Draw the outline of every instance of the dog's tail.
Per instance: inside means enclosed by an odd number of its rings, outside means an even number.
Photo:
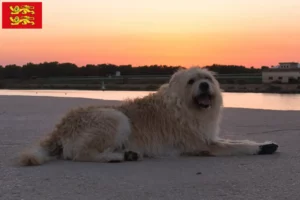
[[[61,155],[62,153],[62,145],[60,140],[54,132],[31,147],[23,152],[22,152],[18,158],[18,164],[22,166],[30,166],[41,165],[50,160]]]

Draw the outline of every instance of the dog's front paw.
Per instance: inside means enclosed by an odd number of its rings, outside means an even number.
[[[259,151],[258,153],[259,155],[272,154],[278,149],[278,145],[274,143],[267,143],[259,146]]]

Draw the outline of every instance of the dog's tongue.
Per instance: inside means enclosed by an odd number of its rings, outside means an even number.
[[[208,96],[203,96],[199,98],[198,99],[198,103],[201,104],[206,105],[210,105],[211,100],[210,99]]]

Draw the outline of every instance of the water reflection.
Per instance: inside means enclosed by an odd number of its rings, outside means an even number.
[[[300,94],[277,94],[255,93],[223,93],[224,97],[224,107],[249,108],[261,109],[282,110],[300,110]],[[128,98],[143,97],[151,92],[145,91],[98,91],[76,90],[0,90],[0,95],[12,95],[35,96],[41,96],[64,97],[91,98],[92,99],[117,100],[122,100]]]

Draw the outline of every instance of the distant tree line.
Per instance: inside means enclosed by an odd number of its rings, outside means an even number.
[[[214,64],[210,66],[206,66],[203,68],[206,68],[212,71],[214,71],[218,73],[219,74],[230,74],[251,73],[260,73],[262,69],[265,69],[269,67],[263,66],[260,68],[253,68],[255,67],[248,68],[244,67],[246,66],[229,65],[224,65]]]
[[[37,64],[32,63],[28,63],[22,66],[14,65],[8,65],[4,67],[0,65],[0,78],[5,79],[26,79],[34,77],[42,78],[53,77],[80,76],[105,76],[114,75],[116,71],[120,71],[121,75],[170,75],[179,69],[185,67],[177,66],[156,65],[146,66],[142,66],[134,67],[131,65],[123,65],[105,64],[93,65],[89,64],[85,66],[78,67],[78,66],[72,63],[46,62]],[[252,68],[247,68],[243,66],[229,65],[219,65],[215,64],[210,66],[206,66],[204,67],[221,74],[248,73],[259,73],[262,69]]]

